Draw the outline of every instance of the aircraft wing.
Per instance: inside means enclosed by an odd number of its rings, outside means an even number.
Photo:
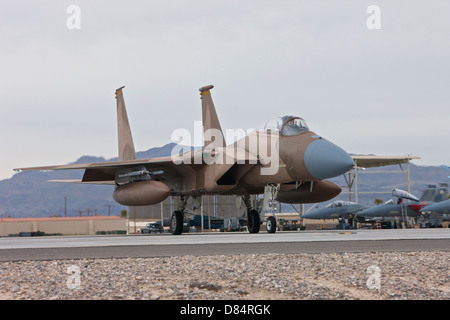
[[[61,165],[21,168],[13,169],[17,172],[28,171],[68,170],[82,169],[86,170],[81,180],[51,180],[51,182],[81,183],[104,184],[114,184],[117,170],[128,171],[138,167],[145,167],[145,169],[151,172],[158,172],[158,176],[168,179],[175,176],[179,176],[183,170],[184,164],[174,164],[171,157],[160,157],[158,158],[141,159],[122,161],[118,161],[95,163]]]
[[[90,184],[96,184],[109,185],[113,185],[115,184],[114,181],[104,181],[86,182],[81,181],[83,180],[75,179],[61,179],[57,180],[48,180],[48,182],[55,183],[71,183]]]
[[[159,157],[144,159],[127,160],[106,162],[78,164],[60,165],[19,168],[13,170],[17,172],[30,171],[76,170],[84,169],[85,171],[81,180],[50,180],[49,182],[103,184],[114,184],[116,180],[116,174],[119,172],[129,173],[135,171],[139,171],[145,168],[150,174],[155,173],[160,178],[164,180],[174,178],[191,174],[197,165],[194,158],[195,153],[188,153],[185,159],[191,161],[183,162],[178,162],[170,156],[164,157]],[[239,161],[247,161],[251,160],[257,163],[258,161],[257,157],[244,150],[237,148],[237,150],[230,149],[233,151],[225,149],[224,152],[230,167],[235,163]],[[222,170],[229,170],[228,166],[224,165]],[[218,180],[225,172],[219,173]]]

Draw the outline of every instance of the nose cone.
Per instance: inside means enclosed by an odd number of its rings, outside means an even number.
[[[318,179],[326,179],[338,176],[347,172],[353,167],[354,163],[349,154],[339,147],[325,139],[319,139],[310,143],[306,149],[304,155],[305,166],[311,175]]]
[[[301,216],[304,219],[326,219],[322,217],[324,212],[323,211],[322,209],[318,209],[301,215]]]

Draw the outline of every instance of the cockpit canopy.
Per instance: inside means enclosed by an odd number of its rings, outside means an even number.
[[[265,130],[275,130],[279,131],[281,135],[286,136],[293,136],[305,131],[309,131],[309,129],[305,122],[303,118],[288,115],[286,116],[278,117],[271,120],[267,122],[265,126]]]
[[[344,201],[338,200],[336,201],[331,203],[326,206],[326,207],[331,208],[342,207],[344,206],[355,205],[356,203],[348,201]]]

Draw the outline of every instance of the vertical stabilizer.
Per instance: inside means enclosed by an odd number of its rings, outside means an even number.
[[[436,192],[436,185],[428,185],[426,189],[424,190],[422,195],[420,199],[421,202],[433,202]]]
[[[126,160],[132,160],[136,159],[135,150],[128,119],[122,89],[125,87],[121,87],[115,91],[117,103],[117,112],[118,134],[118,141],[119,161]]]
[[[439,186],[437,190],[435,195],[434,202],[439,202],[444,201],[448,199],[448,183],[439,183]]]
[[[210,85],[199,88],[202,102],[202,116],[204,135],[204,147],[206,148],[207,146],[216,148],[217,147],[225,147],[226,145],[224,136],[222,130],[215,108],[211,95],[210,90],[215,86]],[[210,145],[213,143],[213,146]]]

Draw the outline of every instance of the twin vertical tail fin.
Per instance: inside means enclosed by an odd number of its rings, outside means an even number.
[[[440,202],[448,199],[448,183],[439,183],[438,187],[435,186],[437,185],[428,185],[428,186],[423,192],[423,194],[419,201],[426,202]]]
[[[202,103],[202,115],[204,138],[204,148],[208,147],[212,149],[218,147],[225,147],[226,145],[224,136],[215,108],[211,95],[210,90],[215,86],[211,85],[203,87],[199,89],[201,97]]]
[[[420,199],[421,202],[433,202],[436,192],[436,185],[428,185],[426,189],[424,190],[422,195]]]
[[[118,141],[119,161],[133,160],[136,159],[136,154],[132,137],[126,109],[122,89],[125,87],[121,87],[115,91],[117,103],[117,112],[118,134]]]
[[[448,183],[439,183],[439,186],[437,190],[436,189],[436,194],[434,200],[434,202],[439,202],[444,201],[448,199]]]
[[[225,147],[226,143],[211,95],[210,90],[215,86],[209,85],[199,89],[202,101],[202,115],[204,135],[204,147],[214,148],[221,147]],[[133,141],[125,104],[122,89],[125,87],[121,87],[115,91],[117,103],[118,142],[119,161],[136,160],[136,154]]]

